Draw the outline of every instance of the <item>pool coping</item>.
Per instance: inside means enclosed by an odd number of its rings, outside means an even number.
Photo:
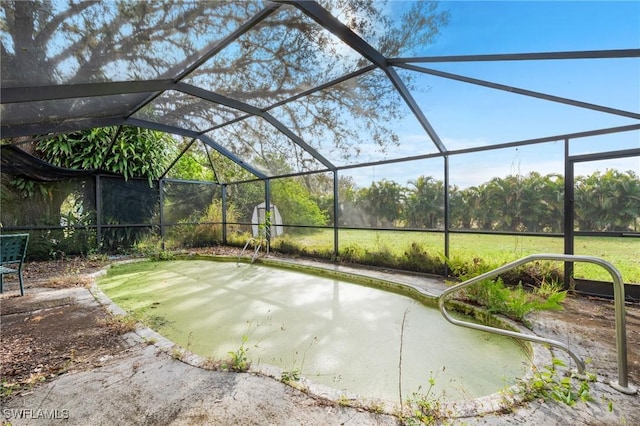
[[[405,404],[383,400],[371,400],[363,396],[314,382],[304,377],[294,381],[284,381],[281,376],[288,371],[273,365],[260,363],[249,367],[248,373],[262,375],[286,384],[307,394],[339,404],[395,415],[400,415]],[[333,265],[323,268],[321,262],[314,265],[308,263],[298,264],[291,260],[267,259],[262,258],[257,262],[265,265],[300,270],[312,270],[326,276],[336,277],[354,283],[402,294],[430,306],[437,306],[438,295],[417,285],[340,270]],[[444,418],[458,419],[485,415],[510,409],[524,401],[520,384],[515,384],[494,393],[477,398],[455,401],[445,401],[435,398],[428,399]],[[140,343],[152,345],[158,349],[169,354],[175,359],[197,368],[211,369],[211,361],[182,347],[143,324],[138,322],[132,338]],[[98,287],[97,278],[105,274],[112,266],[150,260],[145,257],[114,262],[91,275],[92,281],[89,289],[94,298],[111,314],[117,316],[124,316],[129,313],[115,303]],[[536,371],[540,371],[546,366],[551,365],[553,358],[550,349],[524,341],[518,341],[529,355],[530,368],[520,381],[525,382],[531,379]],[[491,314],[477,307],[457,301],[446,302],[470,315],[477,312],[484,317],[489,316],[494,323],[528,335],[536,335],[533,331],[500,315]],[[226,256],[198,255],[179,256],[180,259],[232,262],[237,261],[235,257]],[[374,281],[384,285],[375,285]],[[238,260],[247,263],[244,259]]]

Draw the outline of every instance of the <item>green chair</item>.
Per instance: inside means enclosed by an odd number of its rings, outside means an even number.
[[[0,293],[3,293],[3,278],[5,274],[13,273],[17,273],[19,278],[20,290],[21,296],[24,296],[24,290],[22,272],[29,236],[29,234],[11,234],[7,235],[0,235]]]

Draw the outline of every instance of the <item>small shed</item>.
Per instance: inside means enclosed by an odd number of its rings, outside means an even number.
[[[253,237],[259,237],[260,225],[265,223],[266,209],[266,203],[262,202],[254,207],[252,218],[252,233]],[[271,223],[270,236],[274,237],[279,236],[284,234],[284,228],[282,225],[282,219],[278,209],[274,204],[270,204],[270,209],[271,213],[270,218]]]

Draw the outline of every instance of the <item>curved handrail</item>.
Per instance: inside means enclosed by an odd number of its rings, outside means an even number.
[[[260,250],[262,246],[262,242],[258,242],[254,250],[254,254],[253,254],[251,263],[254,263],[256,259],[258,256]]]
[[[251,242],[253,241],[254,243],[258,241],[254,238],[252,237],[247,240],[247,241],[238,257],[236,264],[239,265],[240,260],[242,256]],[[252,257],[251,263],[255,263],[254,262],[258,255],[258,253],[261,247],[262,243],[261,242],[257,244],[256,245],[253,256]]]
[[[459,320],[450,316],[446,310],[445,303],[447,297],[462,288],[489,278],[493,278],[504,272],[531,261],[544,260],[594,263],[601,266],[611,274],[613,280],[614,294],[618,379],[617,383],[611,381],[610,385],[619,391],[628,394],[635,394],[638,389],[628,384],[628,372],[624,296],[624,286],[620,272],[610,263],[600,258],[589,256],[557,254],[534,254],[512,262],[451,287],[446,290],[439,296],[438,301],[439,308],[444,318],[452,324],[465,327],[543,344],[558,348],[567,352],[576,363],[579,373],[584,373],[585,365],[581,358],[570,349],[566,344],[554,340],[522,333]]]

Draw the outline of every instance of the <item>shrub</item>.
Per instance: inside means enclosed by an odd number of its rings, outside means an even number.
[[[546,298],[535,292],[529,292],[525,291],[521,284],[513,288],[507,288],[500,277],[495,280],[484,280],[464,288],[457,294],[459,298],[485,306],[490,313],[496,313],[505,315],[515,320],[519,321],[526,322],[525,316],[531,312],[543,310],[557,310],[562,309],[561,302],[565,299],[567,292],[557,290],[554,292],[549,291]]]
[[[360,246],[354,245],[348,245],[342,249],[339,253],[340,260],[346,263],[355,263],[363,257],[364,250]]]
[[[403,269],[420,272],[439,274],[443,274],[445,265],[439,256],[434,256],[430,254],[419,244],[415,242],[412,242],[408,249],[404,251],[403,256],[400,260],[400,264]]]
[[[304,253],[304,249],[298,244],[288,235],[283,236],[273,240],[271,245],[271,249],[280,253],[289,255],[296,254],[300,254]]]
[[[197,225],[193,233],[192,240],[192,245],[195,247],[201,247],[219,244],[223,241],[222,208],[222,204],[221,200],[214,200],[209,206],[204,216],[200,220],[201,224]],[[233,208],[231,205],[227,214],[230,221],[235,221],[231,218],[233,215]]]
[[[198,219],[199,224],[195,225],[184,223],[171,227],[169,233],[169,237],[172,241],[172,245],[183,247],[204,247],[222,244],[223,240],[223,212],[221,200],[214,200],[208,207],[204,215]],[[237,221],[237,215],[236,210],[233,205],[228,205],[226,218],[228,222],[233,222]],[[237,226],[231,225],[227,225],[227,231],[233,233],[237,231]],[[183,222],[191,222],[193,219],[188,219]]]

